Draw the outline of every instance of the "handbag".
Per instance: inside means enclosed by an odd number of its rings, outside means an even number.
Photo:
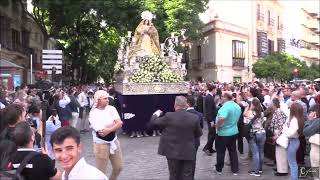
[[[282,134],[277,138],[276,143],[286,149],[288,147],[289,139],[283,134]]]
[[[309,141],[312,145],[313,144],[320,146],[320,134],[316,134],[312,135],[309,139]]]
[[[116,134],[114,131],[112,132],[111,132],[105,136],[104,137],[99,135],[99,134],[100,133],[96,132],[96,136],[101,139],[105,141],[111,141],[115,138]]]
[[[246,124],[243,124],[240,129],[240,133],[241,137],[249,137],[250,132],[252,128],[252,124],[250,123]]]

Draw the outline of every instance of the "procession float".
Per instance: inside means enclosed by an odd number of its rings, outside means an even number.
[[[182,53],[177,53],[176,48],[179,42],[179,38],[185,39],[184,30],[179,33],[171,33],[171,36],[165,39],[164,43],[159,44],[159,37],[158,32],[152,22],[154,15],[148,11],[144,11],[141,15],[142,20],[135,30],[133,36],[130,30],[127,36],[121,38],[121,42],[118,51],[118,58],[115,67],[115,90],[117,91],[124,123],[123,128],[127,133],[131,133],[131,137],[135,136],[140,137],[147,127],[148,122],[152,114],[155,110],[160,109],[165,112],[174,111],[173,105],[175,96],[180,95],[187,94],[188,90],[188,84],[183,80],[186,73],[186,64],[181,63],[182,57]]]

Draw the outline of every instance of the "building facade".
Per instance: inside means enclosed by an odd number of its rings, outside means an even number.
[[[207,81],[219,81],[230,82],[237,81],[239,82],[246,81],[250,78],[248,72],[249,61],[248,44],[249,38],[248,29],[223,21],[217,17],[205,26],[204,31],[204,36],[202,41],[192,47],[191,52],[191,61],[188,66],[193,70],[189,73],[191,77],[202,78]]]
[[[265,1],[261,0],[253,1],[240,1],[236,2],[230,1],[214,1],[210,1],[208,10],[202,16],[203,20],[206,24],[203,30],[203,37],[201,41],[194,43],[190,51],[189,72],[189,79],[197,79],[201,78],[208,81],[232,82],[236,81],[241,82],[246,82],[251,81],[254,77],[252,70],[252,64],[261,58],[272,52],[285,50],[285,40],[283,36],[283,6],[276,0]]]
[[[287,5],[286,12],[285,30],[286,38],[286,52],[290,53],[301,60],[305,61],[307,65],[315,64],[319,64],[320,60],[320,29],[320,22],[319,11],[320,1],[310,1],[313,3],[303,3],[291,4]],[[296,21],[289,21],[287,20],[294,18]]]
[[[26,0],[25,0],[22,7],[19,2],[15,3],[9,0],[9,6],[0,6],[0,42],[1,46],[0,55],[1,64],[0,83],[8,87],[9,90],[11,90],[15,87],[20,85],[22,82],[26,83],[30,83],[32,78],[34,83],[34,72],[41,69],[41,53],[43,45],[43,35],[40,29],[30,16],[27,15],[24,9],[26,9]],[[14,73],[16,68],[19,68],[21,72],[17,74]],[[31,65],[30,62],[31,54],[33,60]],[[33,72],[30,72],[31,66],[32,66]],[[14,83],[8,83],[13,81],[15,79]]]

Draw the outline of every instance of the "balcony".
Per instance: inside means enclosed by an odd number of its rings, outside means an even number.
[[[270,18],[268,22],[268,26],[272,26],[273,28],[274,24],[274,19]]]
[[[304,57],[311,58],[320,59],[320,57],[319,50],[307,49],[303,48],[302,50],[301,48],[300,55]]]
[[[308,26],[311,30],[315,31],[319,29],[320,24],[319,23],[317,20],[310,20],[308,24]]]
[[[257,20],[260,21],[264,21],[264,14],[260,12],[257,12]]]
[[[282,23],[281,22],[278,26],[278,30],[280,31],[284,30],[282,29],[284,28]]]
[[[245,64],[245,59],[232,59],[232,63],[233,69],[243,69]]]

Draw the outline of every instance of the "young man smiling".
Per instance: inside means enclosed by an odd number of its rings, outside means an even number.
[[[85,159],[80,157],[80,154],[82,149],[82,145],[80,142],[80,134],[74,127],[70,126],[66,126],[56,130],[52,135],[50,141],[56,160],[59,161],[61,166],[64,170],[62,176],[62,180],[78,180],[83,179],[108,180],[108,178],[100,171],[96,168],[86,163]]]

